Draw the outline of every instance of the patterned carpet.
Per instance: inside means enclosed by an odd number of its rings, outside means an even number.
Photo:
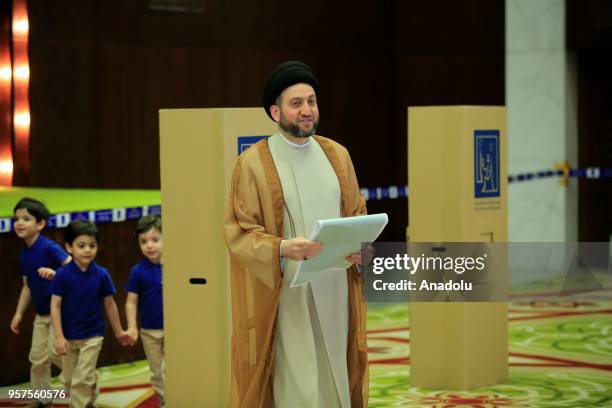
[[[379,307],[370,306],[368,318],[370,356],[370,407],[599,407],[612,407],[612,302],[603,297],[593,296],[580,301],[556,302],[514,302],[509,304],[509,379],[507,383],[467,392],[432,390],[410,387],[408,308],[406,304],[396,304]]]
[[[509,328],[510,374],[508,383],[466,392],[411,388],[409,358],[410,338],[408,304],[369,304],[368,316],[370,375],[369,407],[612,407],[612,291],[599,291],[581,299],[561,302],[531,301],[510,302]],[[157,406],[157,401],[148,383],[148,367],[144,361],[134,363],[100,368],[102,392],[98,402],[101,407],[130,407],[151,408]],[[0,407],[24,406],[24,403],[8,400],[7,393],[10,388],[24,388],[27,384],[0,388]],[[55,407],[67,406],[66,400],[56,400]]]

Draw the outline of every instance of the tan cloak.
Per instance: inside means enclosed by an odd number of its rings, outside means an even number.
[[[233,324],[232,343],[231,407],[268,408],[273,404],[272,390],[274,365],[274,339],[277,311],[282,282],[279,249],[283,228],[283,195],[280,180],[266,140],[262,140],[240,155],[235,166],[224,225],[226,242],[230,255]],[[349,306],[349,329],[347,359],[352,407],[367,407],[368,377],[366,334],[366,304],[361,301],[361,280],[355,266],[347,270]],[[366,214],[365,202],[359,192],[356,176],[349,154],[343,146],[327,138],[315,136],[338,176],[341,192],[342,213],[344,217]]]

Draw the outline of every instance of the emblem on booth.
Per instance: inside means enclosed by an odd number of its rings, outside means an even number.
[[[474,194],[475,198],[500,197],[500,135],[499,130],[474,130]]]
[[[258,141],[269,137],[269,135],[264,135],[260,136],[238,136],[237,141],[237,154],[239,155],[244,151],[250,147],[252,145],[258,142]]]

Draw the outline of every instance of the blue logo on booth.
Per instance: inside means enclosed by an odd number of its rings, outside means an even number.
[[[258,142],[258,141],[269,137],[269,135],[265,135],[261,136],[239,136],[237,139],[238,155],[239,155],[244,151],[250,147],[252,145]]]
[[[474,181],[475,191],[474,189],[475,198],[500,197],[500,134],[499,130],[475,130],[474,135]]]

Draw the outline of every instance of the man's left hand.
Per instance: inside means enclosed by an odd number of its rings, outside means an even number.
[[[345,259],[351,263],[361,265],[361,252],[356,252],[346,257]]]
[[[359,251],[351,254],[344,259],[354,264],[361,265],[368,264],[372,260],[374,252],[372,247],[368,246],[367,248],[363,248]]]

